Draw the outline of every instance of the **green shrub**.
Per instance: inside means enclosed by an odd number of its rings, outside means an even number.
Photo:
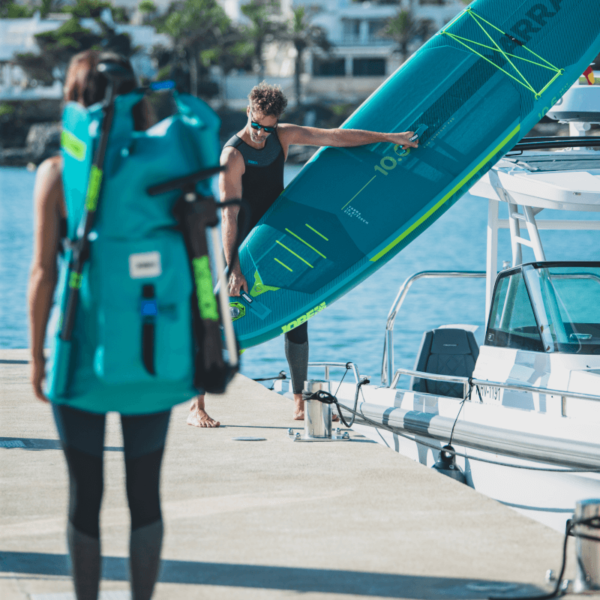
[[[13,115],[15,112],[15,107],[9,104],[8,104],[2,103],[4,104],[0,104],[0,118],[3,117],[7,117]]]

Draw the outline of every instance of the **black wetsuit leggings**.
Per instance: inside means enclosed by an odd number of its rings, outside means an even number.
[[[305,322],[285,334],[285,351],[289,366],[292,382],[292,390],[294,394],[302,393],[304,382],[307,380],[308,368],[309,349],[307,327],[308,323]]]
[[[103,462],[105,415],[78,410],[64,405],[53,405],[53,412],[68,466],[69,478],[69,525],[68,538],[76,590],[78,600],[96,597],[100,573],[99,518],[103,489]],[[160,470],[171,411],[135,416],[121,416],[126,474],[126,489],[131,518],[130,569],[132,581],[132,596],[134,600],[150,598],[158,570],[162,537],[162,523],[159,490]]]

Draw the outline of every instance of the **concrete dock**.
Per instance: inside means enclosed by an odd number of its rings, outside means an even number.
[[[204,431],[186,425],[187,404],[173,410],[162,476],[163,511],[166,531],[161,574],[154,596],[157,600],[215,599],[271,600],[301,596],[307,600],[345,598],[402,598],[418,600],[484,599],[491,595],[520,596],[545,592],[544,576],[547,569],[560,569],[563,536],[425,467],[351,432],[351,441],[331,443],[293,443],[286,434],[289,426],[301,430],[302,424],[292,420],[291,402],[243,376],[237,376],[224,396],[207,397],[208,412],[222,422],[222,428]],[[35,400],[29,384],[28,351],[0,349],[0,599],[5,600],[72,600],[65,536],[67,496],[66,468],[48,405]],[[118,415],[109,415],[105,457],[105,492],[102,512],[103,600],[124,600],[128,597],[127,560],[129,518],[125,495],[122,447]],[[263,441],[237,441],[233,438],[249,436],[267,438]],[[571,548],[567,575],[572,577],[573,555]]]

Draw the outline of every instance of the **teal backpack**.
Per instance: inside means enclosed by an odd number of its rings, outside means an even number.
[[[47,373],[47,396],[55,403],[98,413],[144,414],[166,410],[202,391],[194,371],[199,342],[194,336],[192,303],[199,285],[194,285],[186,245],[173,210],[181,194],[179,189],[153,196],[148,195],[147,187],[219,165],[218,117],[203,101],[189,95],[172,93],[178,112],[144,131],[135,131],[131,108],[144,97],[144,90],[115,97],[102,168],[96,168],[94,157],[100,141],[106,105],[101,102],[88,108],[72,102],[64,109],[62,138],[63,182],[67,214],[68,239],[82,238],[86,209],[98,210],[87,238],[89,248],[79,273],[72,270],[74,248],[67,249],[61,261],[58,296],[61,318],[51,343],[52,354]],[[66,340],[61,337],[71,289],[78,291],[71,333]],[[210,284],[203,287],[203,301],[215,312],[215,298]],[[206,180],[196,184],[196,192],[211,197],[210,183]]]

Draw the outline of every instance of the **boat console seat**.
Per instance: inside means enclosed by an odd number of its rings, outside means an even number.
[[[425,332],[423,336],[415,367],[416,371],[454,376],[468,377],[472,376],[479,351],[478,345],[472,332],[462,329],[442,328]],[[413,391],[459,398],[463,398],[463,385],[417,378],[412,378],[411,387]]]

